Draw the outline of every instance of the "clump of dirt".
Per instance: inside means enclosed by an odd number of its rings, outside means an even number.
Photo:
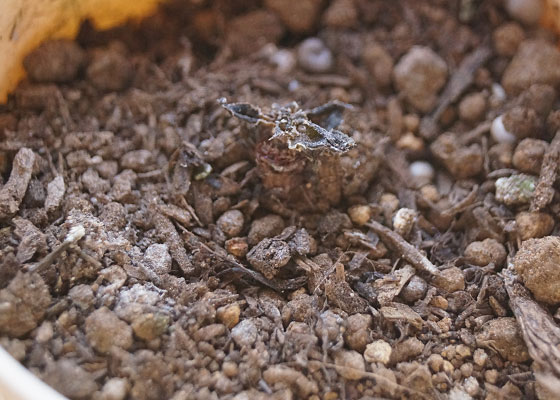
[[[558,198],[560,53],[554,35],[537,27],[509,3],[505,10],[501,1],[411,1],[321,0],[231,2],[219,0],[171,2],[142,22],[99,33],[86,22],[76,40],[44,43],[24,60],[28,75],[0,111],[0,344],[28,369],[66,396],[75,399],[355,399],[382,398],[455,399],[552,399],[560,381],[558,289]]]

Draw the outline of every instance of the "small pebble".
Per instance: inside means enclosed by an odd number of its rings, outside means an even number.
[[[393,59],[384,47],[376,43],[368,43],[363,51],[362,56],[363,61],[369,73],[373,78],[376,84],[382,87],[386,87],[390,85],[392,81],[392,73],[394,65]],[[415,130],[411,129],[409,130],[413,131]]]
[[[434,307],[439,308],[445,310],[447,309],[449,305],[447,300],[445,297],[441,296],[438,295],[433,297],[429,304]]]
[[[136,172],[146,172],[153,168],[155,160],[154,157],[153,152],[146,149],[141,149],[128,152],[123,155],[120,161],[121,167],[124,169],[128,169],[132,170]]]
[[[274,214],[270,214],[260,218],[254,220],[251,225],[248,235],[248,243],[250,246],[254,246],[262,240],[266,238],[272,237],[277,235],[281,233],[285,226],[284,220],[278,215]]]
[[[435,373],[442,371],[444,359],[441,355],[436,353],[432,353],[428,358],[427,363],[431,370]]]
[[[48,286],[44,282],[40,275],[36,273],[26,273],[18,272],[7,287],[0,291],[0,335],[6,335],[10,337],[21,337],[36,328],[41,321],[47,309],[51,304],[51,298]]]
[[[79,365],[72,359],[62,359],[55,362],[49,362],[42,377],[47,384],[65,396],[72,399],[84,399],[91,398],[92,394],[98,389],[94,375]]]
[[[132,328],[125,322],[119,319],[116,314],[106,307],[102,307],[91,314],[86,318],[84,327],[87,340],[94,349],[101,353],[108,353],[113,346],[120,347],[124,349],[128,349],[132,346],[133,342]]]
[[[136,336],[141,339],[146,341],[150,341],[165,333],[168,327],[170,319],[169,316],[158,313],[148,313],[137,316],[133,320],[131,326]]]
[[[502,116],[503,125],[506,131],[514,135],[518,139],[522,139],[533,136],[542,130],[542,121],[534,109],[523,106],[516,106],[505,112]]]
[[[324,4],[322,0],[267,0],[264,2],[266,7],[278,15],[283,24],[293,33],[296,34],[308,33],[312,30],[316,23],[318,18],[321,14],[320,10]]]
[[[514,259],[514,266],[517,273],[526,287],[532,292],[536,300],[553,305],[560,303],[560,260],[560,238],[555,236],[549,236],[539,239],[529,239],[523,242]]]
[[[505,7],[510,16],[519,21],[525,24],[530,25],[536,24],[539,20],[542,12],[542,4],[540,0],[505,0]]]
[[[392,348],[390,344],[383,340],[378,340],[374,342],[367,345],[363,355],[366,362],[371,363],[375,363],[379,362],[385,365],[389,362],[391,356]]]
[[[152,244],[147,248],[145,252],[143,261],[145,266],[149,269],[160,275],[166,274],[170,272],[172,267],[172,259],[169,253],[167,244]]]
[[[460,344],[456,346],[456,357],[462,360],[471,356],[472,353],[470,348],[467,346],[463,344]]]
[[[128,392],[130,386],[127,380],[123,378],[110,378],[104,385],[101,391],[101,400],[124,400]]]
[[[59,83],[68,82],[74,79],[83,65],[85,60],[85,53],[74,40],[59,39],[45,42],[40,45],[24,58],[23,64],[30,79],[36,82],[54,82]]]
[[[500,26],[494,31],[493,36],[494,47],[499,55],[507,57],[512,57],[516,52],[520,44],[525,38],[525,33],[519,24],[511,21]]]
[[[323,14],[323,22],[327,27],[336,28],[348,29],[352,28],[358,24],[358,12],[354,0],[334,0]]]
[[[400,296],[407,304],[412,304],[419,300],[423,298],[426,292],[427,288],[427,282],[419,276],[414,275],[401,291]]]
[[[547,141],[529,138],[525,138],[519,142],[515,149],[512,159],[513,166],[521,172],[538,175],[541,167],[544,155],[548,146]]]
[[[370,327],[372,323],[372,319],[371,315],[357,313],[348,317],[346,330],[344,333],[344,337],[345,341],[350,348],[359,352],[363,352],[370,340]]]
[[[555,87],[560,83],[560,70],[557,65],[560,65],[560,50],[553,44],[541,39],[535,40],[526,40],[520,44],[517,52],[504,72],[502,76],[502,85],[508,94],[512,95],[516,95],[527,89],[532,85],[537,83],[544,84],[548,84]]]
[[[519,237],[522,241],[532,238],[541,238],[551,233],[554,227],[554,218],[549,214],[541,212],[531,212],[525,211],[517,214],[515,218],[517,230]]]
[[[407,132],[399,138],[396,144],[397,148],[414,152],[419,152],[423,151],[425,147],[424,142],[422,139],[411,132]]]
[[[320,39],[311,37],[305,40],[300,44],[297,50],[298,64],[305,70],[312,73],[324,73],[329,71],[333,67],[334,59],[331,51]]]
[[[439,135],[437,139],[430,145],[430,149],[434,157],[441,162],[456,179],[463,179],[473,177],[479,174],[483,167],[483,161],[482,149],[480,145],[476,143],[466,146],[461,143],[457,135],[449,132]]]
[[[503,359],[518,363],[523,363],[529,359],[527,347],[524,341],[518,324],[515,318],[511,317],[501,317],[490,320],[483,325],[481,330],[475,334],[477,346],[484,347],[498,352]]]
[[[253,268],[262,273],[266,278],[271,279],[277,274],[279,270],[287,264],[291,258],[291,252],[289,244],[283,241],[268,238],[263,240],[248,252],[246,257]]]
[[[81,284],[71,288],[68,294],[73,304],[77,306],[82,310],[86,310],[93,306],[95,301],[95,297],[91,286],[85,284]]]
[[[222,365],[222,370],[226,376],[232,378],[238,375],[238,366],[235,362],[229,361],[225,361]]]
[[[463,386],[465,390],[470,396],[474,397],[478,395],[480,391],[480,386],[477,379],[474,377],[470,376],[465,379]]]
[[[472,363],[468,362],[463,364],[459,366],[459,368],[462,375],[466,378],[471,376],[474,370]]]
[[[225,247],[228,252],[229,253],[240,259],[245,257],[248,251],[249,245],[248,247],[247,238],[241,237],[233,237],[235,238],[228,239],[225,243]]]
[[[121,54],[117,51],[113,49],[101,50],[95,53],[93,59],[88,67],[86,71],[86,76],[93,86],[102,91],[119,91],[124,89],[130,84],[134,70],[130,59]]]
[[[494,119],[491,125],[490,133],[492,138],[498,143],[514,143],[517,141],[517,137],[512,133],[506,130],[503,123],[503,116],[501,115]]]
[[[358,380],[362,378],[366,369],[364,359],[362,355],[356,351],[352,350],[340,350],[335,354],[334,359],[335,366],[336,370],[341,377],[348,380]]]
[[[418,356],[423,352],[424,348],[424,344],[420,340],[415,337],[410,337],[403,341],[396,343],[392,348],[390,363],[392,365],[397,364],[401,362],[410,360]]]
[[[433,167],[429,162],[423,161],[415,161],[410,164],[409,169],[410,173],[413,178],[417,179],[420,184],[425,184],[433,180],[435,175],[435,171]]]
[[[476,122],[480,120],[484,117],[487,107],[486,97],[481,93],[473,93],[464,97],[459,104],[459,116],[462,120],[467,122],[472,123]]]
[[[523,174],[516,174],[509,177],[498,178],[495,184],[496,188],[496,200],[506,205],[511,206],[521,205],[529,203],[533,196],[537,184],[537,180],[534,176]]]
[[[495,369],[485,370],[484,375],[485,381],[487,381],[489,383],[494,384],[497,382],[499,375],[498,371]]]
[[[486,352],[482,349],[478,348],[479,349],[476,349],[473,355],[473,360],[475,364],[481,367],[484,367],[488,359],[488,356]]]
[[[238,303],[234,303],[229,305],[223,306],[216,310],[216,315],[217,319],[225,325],[229,329],[231,329],[238,324],[241,312],[240,307]]]
[[[228,210],[223,214],[219,217],[216,223],[219,228],[229,237],[233,237],[238,236],[242,232],[244,224],[244,216],[242,212],[238,210]]]
[[[411,230],[416,220],[418,214],[417,211],[407,208],[402,208],[398,210],[393,218],[393,227],[395,232],[404,237],[406,237]]]
[[[461,290],[464,290],[465,286],[464,276],[462,271],[456,267],[452,267],[441,271],[439,275],[435,277],[432,282],[435,286],[450,293]]]
[[[372,215],[372,211],[370,205],[356,205],[348,208],[348,214],[353,223],[359,226],[363,225],[369,221]]]
[[[435,105],[437,100],[437,94],[441,88],[445,85],[447,78],[447,66],[444,60],[430,48],[419,46],[413,46],[406,54],[402,56],[393,70],[393,78],[397,88],[411,105],[423,112],[430,112]]]
[[[258,331],[257,327],[254,322],[250,317],[249,319],[245,319],[238,323],[231,331],[231,336],[235,343],[240,347],[250,347],[254,344],[257,339],[258,335]]]
[[[500,243],[497,240],[490,238],[480,241],[476,241],[469,244],[464,252],[464,256],[469,263],[479,266],[485,266],[493,262],[498,267],[502,265],[506,258],[507,254],[504,245]]]

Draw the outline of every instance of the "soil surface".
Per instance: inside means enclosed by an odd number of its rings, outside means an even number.
[[[560,84],[560,53],[555,35],[531,24],[531,15],[505,9],[502,1],[258,0],[171,2],[142,22],[99,33],[85,22],[76,41],[53,41],[42,45],[24,61],[28,76],[0,112],[0,345],[41,379],[71,399],[554,399],[560,383],[559,331],[560,275],[559,203],[556,183],[560,145],[560,115],[557,89]]]

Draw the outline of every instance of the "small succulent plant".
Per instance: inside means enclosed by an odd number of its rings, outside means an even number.
[[[256,144],[256,153],[255,158],[258,173],[265,188],[278,198],[299,201],[303,198],[307,199],[307,205],[313,204],[315,208],[326,208],[340,202],[342,187],[341,170],[338,156],[347,152],[357,144],[353,139],[336,128],[341,124],[343,111],[352,108],[350,105],[336,101],[330,102],[310,110],[301,109],[297,103],[293,102],[283,106],[273,106],[270,111],[265,113],[259,108],[248,103],[228,103],[223,97],[219,103],[234,116],[254,126],[270,127],[270,131],[266,133],[265,139]],[[296,191],[304,196],[295,195]]]

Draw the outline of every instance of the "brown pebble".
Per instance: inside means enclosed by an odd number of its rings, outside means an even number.
[[[358,11],[353,0],[334,0],[323,14],[323,23],[327,26],[333,28],[347,28],[345,29],[353,28],[358,22]]]
[[[370,327],[372,323],[372,319],[371,315],[363,314],[356,314],[348,316],[347,325],[346,331],[344,334],[345,341],[350,348],[359,352],[363,352],[366,346],[370,341]]]
[[[240,307],[238,303],[235,303],[221,307],[216,310],[216,315],[217,319],[225,325],[228,329],[232,329],[239,322],[240,312],[241,312]]]
[[[454,133],[445,133],[441,135],[431,144],[430,149],[436,159],[438,159],[449,171],[456,179],[462,179],[476,176],[482,171],[483,163],[482,148],[477,144],[473,144],[469,146],[462,146]]]
[[[491,238],[488,238],[482,241],[476,241],[469,244],[465,250],[464,255],[467,261],[472,264],[479,266],[485,266],[492,262],[497,266],[501,266],[505,260],[507,255],[504,245],[500,243],[496,240]]]
[[[247,242],[247,238],[241,237],[236,237],[226,240],[225,245],[226,250],[231,254],[238,258],[243,258],[246,256],[249,247]]]
[[[468,95],[463,98],[459,104],[459,117],[464,121],[471,123],[478,121],[484,117],[487,107],[486,97],[481,93],[474,93]]]
[[[501,317],[489,321],[482,326],[482,330],[476,334],[476,342],[478,346],[485,347],[497,352],[506,360],[518,363],[523,363],[529,359],[529,355],[519,327],[515,318],[507,317]]]
[[[86,71],[86,76],[93,86],[102,91],[119,91],[125,89],[130,84],[134,70],[131,61],[125,56],[113,49],[104,49],[96,52],[91,62]]]
[[[394,63],[393,59],[386,49],[380,45],[375,43],[368,43],[363,51],[362,56],[363,61],[369,73],[373,78],[376,84],[381,87],[386,87],[390,85],[392,81],[392,74]]]
[[[393,70],[393,78],[397,88],[400,92],[412,106],[423,112],[430,112],[436,103],[438,91],[443,87],[447,79],[447,66],[444,60],[436,53],[428,47],[417,46],[413,46],[406,54],[402,56]]]
[[[124,169],[130,169],[136,172],[145,172],[151,169],[155,161],[153,153],[151,151],[144,149],[137,150],[131,151],[123,155],[120,161],[121,167]]]
[[[278,215],[274,214],[270,214],[260,218],[254,220],[251,225],[248,235],[248,242],[250,246],[254,246],[262,240],[266,238],[275,236],[281,233],[285,227],[284,220]]]
[[[548,84],[552,86],[557,86],[560,82],[560,70],[557,65],[560,65],[560,52],[554,45],[543,40],[527,40],[521,43],[514,57],[506,69],[502,77],[502,85],[508,94],[515,95],[528,88],[533,84],[538,83]]]
[[[51,83],[49,82],[57,83],[68,82],[74,79],[85,60],[85,53],[74,40],[60,39],[45,42],[38,47],[25,57],[23,64],[30,79],[36,82]]]
[[[124,349],[128,349],[132,346],[133,342],[132,328],[128,324],[117,317],[117,315],[106,307],[102,307],[91,314],[86,318],[84,326],[87,340],[94,349],[101,353],[108,353],[113,346],[120,347]]]
[[[255,269],[263,274],[266,278],[271,279],[277,274],[279,269],[285,266],[291,260],[290,246],[285,242],[280,240],[267,238],[263,240],[249,251],[246,256],[248,261]]]
[[[503,124],[506,131],[514,135],[519,139],[537,136],[542,128],[542,122],[534,109],[526,107],[517,106],[504,113],[502,117]]]
[[[339,375],[345,379],[350,380],[357,380],[361,379],[364,375],[365,369],[365,364],[364,359],[362,355],[356,351],[352,350],[340,350],[335,354],[334,358],[335,368]]]
[[[265,6],[277,14],[286,27],[293,33],[299,34],[309,32],[314,26],[320,13],[319,12],[323,2],[322,0],[265,0]]]
[[[238,210],[228,210],[218,218],[217,222],[217,226],[229,237],[233,237],[238,236],[242,232],[244,224],[244,216],[242,212]]]
[[[455,267],[451,267],[441,271],[439,275],[435,276],[432,281],[433,285],[437,287],[450,293],[457,291],[463,290],[465,287],[464,274],[459,268]]]
[[[509,22],[499,26],[494,32],[492,36],[495,49],[500,56],[511,57],[515,55],[520,44],[525,39],[525,35],[524,31],[520,25],[514,22]]]
[[[407,339],[394,345],[391,353],[390,364],[394,365],[400,362],[406,361],[411,359],[421,354],[424,348],[424,344],[420,340],[415,337],[411,337]]]
[[[370,206],[366,205],[356,205],[348,208],[348,214],[353,223],[360,226],[368,222],[372,215],[372,211]]]
[[[532,238],[541,238],[549,234],[554,227],[554,218],[549,214],[541,212],[528,212],[524,211],[517,214],[515,219],[517,230],[519,237],[522,241]]]
[[[37,327],[51,303],[51,298],[48,287],[44,282],[40,275],[33,273],[30,274],[18,272],[7,287],[0,291],[0,334],[12,337],[21,337]]]
[[[552,305],[560,303],[560,260],[560,238],[555,236],[549,236],[539,239],[529,239],[523,242],[514,259],[515,270],[519,275],[524,284],[533,294],[536,300]]]
[[[512,160],[513,166],[520,171],[526,173],[537,175],[539,174],[544,155],[548,146],[547,142],[543,140],[528,138],[521,140],[515,149]]]

